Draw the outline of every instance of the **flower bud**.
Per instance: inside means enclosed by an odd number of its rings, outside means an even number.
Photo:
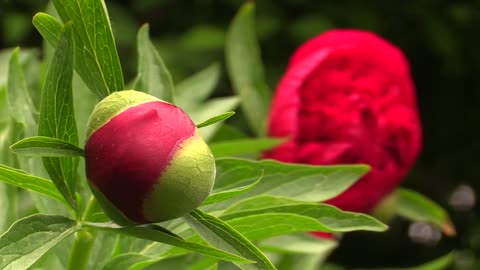
[[[89,118],[87,128],[87,142],[85,148],[86,171],[88,179],[94,193],[107,214],[111,213],[108,208],[113,207],[131,221],[138,223],[159,222],[183,216],[199,206],[208,196],[213,186],[215,175],[215,164],[214,159],[207,145],[200,135],[196,126],[184,111],[173,105],[141,92],[127,90],[113,93],[98,103]]]

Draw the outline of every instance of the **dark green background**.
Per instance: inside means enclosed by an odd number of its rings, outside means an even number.
[[[357,28],[370,30],[384,37],[403,49],[410,60],[412,72],[416,85],[421,116],[424,129],[424,147],[419,161],[404,185],[429,196],[449,211],[458,231],[458,237],[451,239],[444,238],[436,245],[427,245],[411,241],[407,234],[409,223],[401,220],[394,221],[389,232],[384,234],[366,233],[352,233],[345,236],[341,246],[330,259],[345,266],[362,267],[410,266],[433,259],[453,249],[460,251],[455,269],[480,269],[477,257],[480,251],[480,223],[478,205],[468,211],[456,211],[448,203],[448,199],[454,189],[461,184],[467,184],[476,191],[480,190],[480,143],[479,139],[480,96],[480,1],[430,1],[426,0],[408,1],[349,1],[263,0],[257,2],[257,30],[268,82],[273,89],[284,70],[290,54],[304,41],[330,28]],[[135,31],[145,22],[150,23],[152,36],[176,82],[214,62],[224,63],[224,37],[230,21],[243,2],[238,0],[222,1],[205,0],[187,1],[163,0],[133,0],[129,1],[107,1],[122,64],[126,79],[132,79],[136,68],[135,51]],[[47,0],[0,0],[0,49],[19,45],[23,47],[40,47],[43,41],[31,24],[31,18],[36,12],[45,10]],[[216,95],[230,95],[232,91],[224,70]]]

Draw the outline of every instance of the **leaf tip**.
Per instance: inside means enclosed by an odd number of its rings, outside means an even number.
[[[441,230],[446,236],[451,237],[455,237],[456,235],[456,230],[455,226],[452,222],[451,220],[447,220],[445,223],[440,226]]]

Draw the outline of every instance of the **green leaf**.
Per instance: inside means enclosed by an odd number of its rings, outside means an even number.
[[[264,135],[268,110],[270,105],[271,95],[270,91],[264,80],[263,70],[263,66],[260,59],[260,52],[255,33],[254,18],[254,3],[248,2],[244,4],[235,17],[229,28],[226,40],[226,57],[227,67],[235,92],[241,97],[242,103],[241,103],[243,111],[253,131],[258,135]]]
[[[330,254],[323,255],[325,254],[284,254],[276,264],[279,269],[291,269],[314,270],[319,270],[317,269],[326,270],[343,270],[345,269],[334,268],[328,267],[323,264],[326,258],[324,258]]]
[[[241,234],[229,225],[217,218],[201,211],[197,209],[193,211],[187,216],[184,217],[188,224],[208,242],[213,246],[217,248],[241,255],[242,256],[257,263],[254,264],[245,264],[237,263],[236,265],[242,269],[276,269],[274,265],[269,260],[257,247]]]
[[[199,270],[207,270],[212,265],[216,264],[218,260],[211,257],[201,256],[201,254],[190,253],[183,256],[178,256],[170,258],[162,258],[154,257],[137,253],[127,253],[114,257],[103,270],[115,270],[120,269],[131,270],[152,269]],[[153,264],[150,268],[146,268]]]
[[[300,215],[301,214],[283,213],[267,213],[261,214],[236,218],[231,220],[227,220],[227,223],[234,228],[240,233],[252,241],[255,241],[275,236],[293,233],[314,231],[331,232],[327,227],[323,225],[313,218]]]
[[[440,227],[445,234],[449,236],[454,236],[456,233],[455,228],[449,217],[447,212],[439,205],[423,195],[415,191],[404,188],[399,188],[396,190],[397,200],[397,206],[396,210],[397,214],[405,218],[415,221],[420,221],[429,222]]]
[[[181,108],[192,118],[193,122],[197,123],[214,115],[220,114],[226,111],[230,111],[234,109],[238,106],[240,100],[237,96],[215,98],[205,101],[212,92],[217,84],[220,76],[219,67],[216,63],[195,74],[178,84],[175,93],[175,104]],[[219,123],[206,127],[202,128],[200,132],[203,138],[208,141],[222,125]]]
[[[278,236],[274,237],[261,241],[259,245],[261,246],[262,250],[265,250],[273,252],[288,253],[313,254],[318,255],[328,253],[334,249],[339,244],[335,241],[331,240],[323,239],[305,234],[295,234]]]
[[[3,97],[0,101],[4,98],[6,98],[5,92],[5,87],[7,83],[8,79],[8,72],[9,60],[11,56],[13,50],[11,49],[2,49],[4,50],[0,50],[0,93],[3,93]],[[8,106],[7,106],[0,108],[0,113],[1,111],[0,117],[5,115],[5,113],[9,114],[7,113],[9,112],[4,109],[8,109]]]
[[[282,254],[281,259],[274,264],[280,269],[295,269],[310,270],[323,269],[320,266],[337,246],[338,244],[336,241],[314,237],[308,234],[302,233],[297,234],[283,235],[274,237],[261,241],[259,244],[262,250],[270,252]]]
[[[200,253],[209,256],[223,260],[242,263],[249,263],[249,260],[236,255],[209,246],[185,241],[181,238],[167,230],[159,226],[151,225],[131,227],[121,227],[111,224],[106,224],[88,223],[84,225],[90,227],[122,234],[144,239],[163,243],[181,248],[187,250]]]
[[[50,216],[38,214],[21,219],[14,223],[9,230],[0,236],[0,268],[3,269],[7,267],[10,269],[27,269],[44,254],[64,239],[80,229],[74,221],[62,216]]]
[[[212,64],[206,68],[181,82],[176,85],[175,96],[175,104],[180,107],[184,110],[188,112],[192,107],[195,108],[208,98],[208,96],[212,93],[216,86],[220,77],[220,68],[218,64]]]
[[[13,51],[10,59],[8,73],[7,95],[10,112],[11,117],[19,124],[22,126],[21,131],[24,134],[28,136],[33,136],[37,125],[34,117],[35,107],[30,97],[19,58],[19,50],[18,48]]]
[[[33,137],[26,138],[17,142],[10,147],[12,151],[16,154],[21,155],[32,156],[55,157],[62,157],[83,156],[83,150],[80,148],[68,142],[50,137],[38,136]]]
[[[103,269],[103,268],[113,256],[115,256],[116,249],[112,248],[105,248],[108,247],[114,247],[119,241],[119,235],[109,232],[99,231],[95,231],[94,242],[92,248],[90,252],[90,257],[88,263],[88,267],[85,269]],[[123,267],[119,269],[124,269]]]
[[[115,270],[119,269],[134,270],[140,270],[154,263],[160,259],[158,259],[153,257],[140,254],[136,253],[126,253],[128,254],[123,254],[115,257],[106,264],[102,269],[105,270]]]
[[[160,55],[150,40],[149,35],[149,28],[148,24],[144,24],[140,29],[137,36],[138,58],[138,74],[136,80],[135,90],[142,91],[154,96],[167,102],[173,103],[173,99],[174,87],[172,78]]]
[[[17,199],[18,197],[16,188],[10,185],[4,183],[0,183],[0,209],[4,209],[0,213],[0,234],[4,232],[17,218]],[[0,178],[1,181],[1,175]]]
[[[216,161],[217,174],[214,189],[215,192],[246,185],[257,180],[259,176],[263,174],[263,180],[258,184],[249,192],[225,201],[208,206],[206,209],[210,210],[222,210],[236,202],[255,196],[262,194],[280,197],[285,197],[310,202],[318,202],[327,200],[336,196],[345,190],[368,171],[369,166],[363,165],[339,166],[318,166],[295,164],[290,164],[269,160],[263,160],[259,161],[242,159],[233,159],[221,158]]]
[[[191,111],[186,111],[193,121],[194,122],[199,122],[212,116],[220,114],[226,111],[230,111],[237,107],[239,103],[239,98],[235,96],[225,97],[215,98],[211,99],[195,108],[190,110]],[[221,125],[221,123],[217,123],[201,129],[200,128],[200,132],[203,138],[207,141],[212,137]]]
[[[57,47],[60,40],[63,29],[63,25],[56,19],[50,15],[45,13],[39,12],[33,18],[32,22],[38,31],[47,42],[55,48]]]
[[[73,30],[75,42],[75,66],[77,72],[92,91],[96,94],[97,98],[102,99],[110,94],[110,93],[124,89],[124,80],[112,32],[106,7],[103,0],[53,0],[56,9],[63,22],[73,21],[74,32]]]
[[[83,82],[77,73],[74,73],[72,84],[73,90],[73,100],[82,102],[76,102],[74,107],[76,120],[77,124],[79,138],[79,142],[86,142],[86,134],[88,119],[98,101],[94,94],[88,90],[88,86]]]
[[[451,269],[451,268],[448,267],[451,266],[454,261],[455,257],[455,252],[451,252],[441,257],[429,262],[419,265],[419,266],[403,268],[384,268],[364,269],[354,269],[357,270],[438,270]],[[452,269],[456,269],[457,268],[452,268]]]
[[[224,157],[228,157],[239,156],[247,154],[257,154],[263,151],[268,150],[284,142],[284,139],[266,138],[251,138],[247,139],[243,139],[222,141],[213,143],[212,142],[209,146],[212,153],[216,158]]]
[[[0,109],[3,113],[0,111],[0,133],[0,164],[7,164],[13,166],[17,166],[18,162],[17,158],[10,152],[7,146],[11,144],[16,137],[15,130],[16,122],[12,119],[8,110],[9,108],[7,100],[7,93],[5,85],[3,88],[0,88]],[[0,182],[0,209],[4,209],[0,213],[0,233],[3,233],[17,218],[17,188]]]
[[[244,201],[226,210],[227,214],[220,217],[244,235],[251,240],[258,240],[280,235],[299,232],[317,231],[332,232],[344,232],[360,230],[377,231],[383,231],[387,229],[387,226],[371,217],[363,214],[342,211],[332,206],[322,204],[318,204],[297,202],[283,198],[277,198],[269,196],[258,196]],[[260,206],[255,206],[256,202]]]
[[[43,136],[60,139],[74,145],[78,145],[78,137],[74,113],[72,93],[73,59],[74,48],[72,24],[67,24],[58,45],[53,58],[49,66],[42,93],[39,121],[38,135]],[[53,182],[72,208],[76,210],[75,183],[76,171],[78,164],[78,158],[43,158],[43,163]]]
[[[201,123],[196,125],[198,127],[196,128],[201,128],[209,126],[219,122],[224,121],[229,118],[235,114],[236,113],[232,111],[230,112],[222,113],[222,114],[215,116]]]
[[[65,205],[69,205],[68,204],[63,197],[57,190],[54,184],[49,180],[31,175],[23,171],[19,170],[0,164],[0,180],[9,184],[15,186],[42,194],[65,204]]]
[[[229,199],[247,192],[254,188],[261,180],[263,176],[260,176],[259,179],[251,184],[227,190],[226,190],[211,194],[202,204],[202,206],[212,204]]]
[[[455,254],[456,253],[452,252],[445,255],[430,262],[422,264],[422,265],[411,268],[408,269],[410,270],[435,270],[448,269],[449,266],[454,262]]]
[[[213,260],[210,258],[204,258],[204,259],[197,261],[199,262],[190,263],[185,270],[216,270],[218,265],[217,266],[218,262],[219,261]]]

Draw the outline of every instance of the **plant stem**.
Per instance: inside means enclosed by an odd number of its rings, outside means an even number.
[[[94,242],[94,238],[91,232],[86,230],[84,230],[76,233],[74,242],[73,247],[71,252],[67,269],[70,270],[86,270],[88,266],[88,261],[92,247]]]
[[[90,253],[94,242],[94,233],[90,230],[84,229],[76,233],[74,241],[67,268],[69,270],[84,270],[88,269],[88,265]],[[81,219],[82,221],[90,215],[94,208],[95,202],[96,202],[94,196],[92,196],[89,201],[86,207]]]

